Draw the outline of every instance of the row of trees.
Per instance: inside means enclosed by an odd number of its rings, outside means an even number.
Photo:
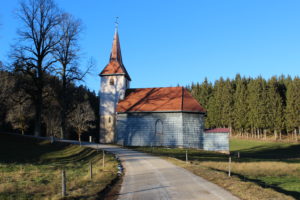
[[[6,131],[17,130],[23,134],[27,131],[29,133],[34,130],[34,123],[35,107],[30,95],[26,93],[22,84],[27,81],[24,75],[14,72],[0,71],[0,130]],[[98,99],[95,93],[91,92],[86,88],[82,86],[76,86],[72,84],[65,90],[68,95],[66,98],[67,104],[66,111],[66,123],[65,121],[66,138],[74,138],[76,132],[79,139],[82,133],[89,131],[91,135],[97,136],[98,131],[97,123],[98,103]],[[43,102],[42,125],[42,133],[47,136],[62,137],[61,132],[61,117],[60,92],[62,89],[62,81],[56,77],[49,75],[45,75],[45,88],[43,92],[44,101]]]
[[[17,42],[13,45],[10,53],[9,62],[5,67],[1,64],[2,70],[0,79],[2,104],[0,108],[1,121],[2,125],[8,122],[15,128],[20,129],[22,132],[31,127],[30,121],[34,123],[34,135],[41,136],[44,128],[48,135],[55,135],[65,139],[69,127],[73,127],[80,134],[95,123],[96,110],[98,106],[94,103],[92,108],[91,103],[96,101],[96,95],[91,93],[85,88],[75,86],[76,81],[82,81],[93,65],[90,61],[86,67],[79,67],[80,55],[80,51],[79,40],[82,29],[82,23],[72,15],[60,9],[53,0],[24,0],[20,2],[17,12],[17,17],[20,23],[20,27],[17,31]],[[80,119],[79,113],[83,114],[86,119]],[[85,122],[84,129],[81,125]]]
[[[17,130],[23,134],[26,132],[31,133],[34,129],[34,124],[35,106],[29,94],[27,94],[21,85],[26,81],[24,75],[14,72],[0,71],[0,83],[2,87],[0,87],[0,130],[7,131]],[[95,93],[82,86],[77,87],[72,83],[66,90],[67,95],[66,100],[67,103],[65,127],[66,133],[65,138],[74,138],[76,132],[77,136],[80,140],[82,133],[89,131],[92,136],[98,137],[97,117],[98,109],[98,98]],[[59,96],[62,89],[62,82],[56,77],[50,75],[46,75],[45,86],[43,93],[44,102],[43,100],[42,127],[42,133],[47,136],[62,137],[61,124],[61,106],[59,102],[60,97]]]
[[[293,78],[283,76],[277,77],[273,77],[266,81],[263,77],[251,78],[242,77],[238,74],[234,79],[225,79],[221,78],[212,84],[206,79],[201,83],[194,83],[188,87],[193,95],[203,106],[207,110],[206,127],[210,128],[217,127],[228,127],[234,132],[244,135],[252,134],[252,136],[265,137],[269,133],[273,133],[275,138],[281,137],[282,133],[293,133],[297,139],[297,133],[300,134],[300,77]]]

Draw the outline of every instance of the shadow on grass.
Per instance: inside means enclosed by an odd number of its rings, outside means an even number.
[[[300,192],[293,191],[289,191],[282,188],[274,184],[270,185],[261,180],[247,177],[241,174],[236,173],[232,172],[231,171],[231,175],[234,176],[238,177],[241,180],[245,182],[251,182],[256,184],[260,186],[261,187],[266,188],[270,188],[280,193],[282,193],[286,195],[291,196],[296,199],[300,199]],[[214,171],[223,172],[221,173],[227,174],[228,172],[228,171],[212,168],[208,168]]]
[[[154,148],[148,147],[128,147],[131,149],[144,152],[149,153],[153,155],[169,157],[173,157],[181,160],[185,160],[186,158],[186,149],[177,148],[173,148],[153,147]],[[193,149],[189,149],[187,150],[188,154],[188,160],[193,161],[227,161],[228,159],[228,155],[216,152],[205,151],[201,150]]]
[[[273,161],[279,161],[291,163],[299,163],[300,161],[300,155],[299,153],[300,149],[300,145],[296,144],[298,145],[293,145],[286,147],[275,146],[273,147],[265,148],[262,146],[252,148],[241,151],[242,157],[246,159],[242,161],[247,161],[249,162],[254,159],[256,160]]]
[[[5,153],[0,153],[0,163],[5,164],[13,163],[20,164],[24,164],[28,163],[33,164],[45,164],[50,163],[54,165],[62,165],[66,163],[73,162],[80,162],[85,163],[90,161],[97,153],[95,150],[88,148],[77,149],[73,152],[67,152],[73,150],[71,144],[63,143],[56,142],[52,144],[50,142],[32,138],[28,138],[16,135],[0,134],[0,151]],[[48,158],[46,155],[50,154],[54,153],[54,155]]]
[[[231,152],[231,155],[234,161],[241,162],[247,162],[270,161],[278,161],[290,163],[300,163],[300,147],[299,143],[294,145],[283,147],[278,145],[270,146],[259,146],[238,151],[240,154],[240,158],[237,158],[237,152]],[[188,159],[191,161],[217,161],[219,162],[224,161],[228,161],[228,155],[222,153],[205,151],[204,150],[188,149]],[[155,148],[147,147],[129,147],[132,149],[149,153],[160,156],[174,157],[181,160],[185,160],[186,158],[185,151],[187,150],[177,148],[173,149],[160,147],[153,147]]]

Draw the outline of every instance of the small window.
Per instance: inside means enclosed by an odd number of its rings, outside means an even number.
[[[112,77],[110,80],[110,85],[114,85],[114,79]]]
[[[111,123],[111,117],[109,117],[108,122]]]

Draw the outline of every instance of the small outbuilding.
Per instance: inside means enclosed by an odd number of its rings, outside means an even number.
[[[203,136],[202,140],[204,141],[203,144],[203,149],[209,151],[221,151],[228,152],[229,150],[229,136],[230,130],[227,128],[216,128],[214,129],[209,129],[205,130]]]

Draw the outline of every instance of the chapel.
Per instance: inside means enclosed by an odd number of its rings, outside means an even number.
[[[119,38],[118,29],[116,28],[113,39],[112,48],[108,64],[104,68],[99,75],[101,79],[99,96],[100,102],[100,143],[113,143],[126,146],[158,146],[179,147],[202,148],[205,146],[204,142],[205,138],[204,129],[204,119],[206,111],[201,105],[190,93],[185,87],[164,87],[142,88],[130,88],[131,78],[123,63]]]

